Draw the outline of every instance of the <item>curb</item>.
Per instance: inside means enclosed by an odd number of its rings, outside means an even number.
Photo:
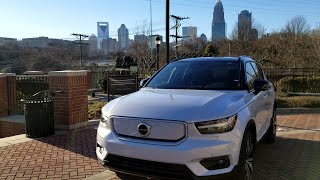
[[[90,127],[98,126],[100,122],[100,119],[92,119],[94,120],[89,120],[87,125]]]
[[[295,114],[307,114],[320,113],[320,108],[277,108],[277,114],[280,115]]]

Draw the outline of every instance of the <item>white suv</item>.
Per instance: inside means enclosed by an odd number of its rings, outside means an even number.
[[[141,89],[137,92],[115,99],[102,108],[102,117],[97,132],[97,142],[96,153],[99,161],[109,169],[116,172],[122,178],[131,179],[135,176],[151,178],[156,177],[187,179],[194,179],[210,177],[233,177],[240,180],[248,180],[252,178],[253,172],[253,157],[256,143],[262,139],[268,142],[274,142],[276,137],[275,91],[272,85],[266,78],[262,70],[250,57],[242,57],[208,58],[199,58],[185,59],[171,62],[149,79],[141,81]]]

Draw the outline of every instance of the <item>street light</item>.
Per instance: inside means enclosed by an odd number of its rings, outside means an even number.
[[[157,62],[156,69],[159,70],[159,49],[161,42],[161,40],[159,36],[157,36],[157,39],[156,37],[155,42],[157,50]]]

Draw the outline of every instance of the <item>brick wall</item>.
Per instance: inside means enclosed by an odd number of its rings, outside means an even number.
[[[8,114],[8,103],[7,86],[7,76],[3,74],[0,74],[0,117],[5,116],[9,115]]]
[[[8,111],[9,115],[15,115],[16,113],[16,108],[17,106],[16,95],[17,97],[16,93],[17,89],[16,91],[16,76],[14,75],[9,75],[11,76],[7,76],[7,82],[8,86],[7,89],[8,87],[7,91],[8,99]]]
[[[8,137],[16,135],[24,134],[25,132],[25,127],[24,123],[17,123],[4,121],[0,121],[0,138]]]
[[[92,85],[92,72],[89,70],[87,70],[87,81],[88,89],[90,89]]]
[[[54,116],[55,122],[57,129],[75,129],[74,125],[78,125],[76,128],[80,128],[88,122],[88,102],[87,95],[88,83],[87,72],[83,71],[57,71],[49,73],[49,89],[55,91],[63,91],[63,93],[57,93],[54,102]]]
[[[0,117],[6,116],[9,115],[14,115],[16,112],[16,75],[12,73],[8,73],[6,74],[0,73]]]

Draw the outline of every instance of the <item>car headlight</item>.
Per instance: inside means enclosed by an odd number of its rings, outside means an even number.
[[[103,126],[107,126],[107,125],[109,118],[106,116],[102,114],[100,120],[100,121]]]
[[[209,134],[222,133],[231,131],[235,127],[237,120],[237,115],[235,115],[233,116],[228,118],[216,120],[203,122],[195,123],[195,125],[198,130],[201,134]]]

